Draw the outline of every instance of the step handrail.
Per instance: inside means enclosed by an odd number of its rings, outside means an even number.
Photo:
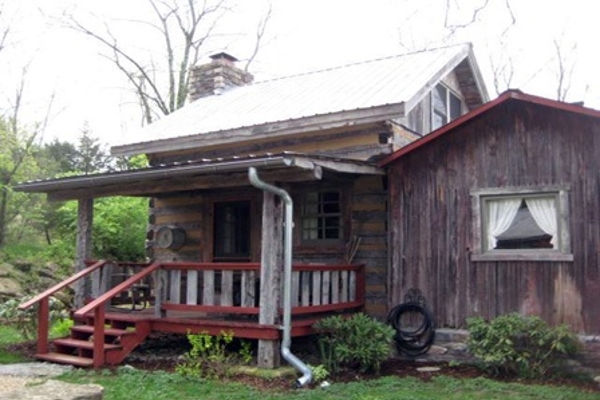
[[[133,286],[138,281],[150,275],[155,271],[162,267],[162,263],[158,262],[148,265],[150,266],[144,268],[139,272],[133,275],[90,302],[86,305],[75,312],[75,316],[83,316],[100,307],[117,295]]]
[[[117,295],[133,286],[135,283],[151,274],[162,267],[162,263],[156,263],[152,264],[133,275],[126,280],[120,283],[75,312],[75,316],[81,317],[93,311],[94,315],[93,321],[94,325],[93,367],[98,368],[103,367],[105,360],[104,344],[105,342],[105,325],[106,309],[105,304]]]
[[[18,307],[20,310],[24,310],[39,302],[45,298],[49,297],[60,290],[86,276],[108,263],[108,261],[104,260],[99,260],[90,266],[82,270],[48,289],[29,300],[19,305]]]
[[[39,302],[38,315],[38,326],[37,349],[37,354],[44,354],[48,353],[49,319],[49,311],[50,313],[49,300],[50,296],[69,285],[88,275],[102,267],[109,262],[105,260],[99,260],[90,266],[62,281],[18,306],[19,310],[24,310]]]

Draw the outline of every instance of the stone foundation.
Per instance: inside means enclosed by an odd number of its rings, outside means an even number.
[[[452,361],[463,362],[477,362],[476,358],[470,355],[466,344],[469,334],[467,330],[447,329],[437,329],[434,343],[427,354],[417,357],[417,361],[448,362]],[[595,376],[600,375],[600,336],[581,336],[580,334],[579,338],[583,348],[581,353],[568,362],[569,367],[577,372],[583,372]]]

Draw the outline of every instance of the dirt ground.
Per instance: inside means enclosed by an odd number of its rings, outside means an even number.
[[[426,381],[436,376],[443,375],[459,378],[472,378],[481,376],[502,381],[515,381],[548,385],[562,385],[573,386],[591,392],[600,392],[600,385],[590,379],[585,380],[578,376],[554,378],[542,381],[523,381],[513,377],[499,376],[490,376],[475,366],[464,364],[451,364],[444,362],[433,363],[399,358],[391,358],[382,364],[381,369],[378,373],[360,373],[356,370],[347,369],[327,379],[332,382],[348,382],[352,381],[376,379],[382,376],[414,377]],[[137,369],[174,371],[175,367],[182,359],[183,354],[190,348],[184,335],[163,335],[152,336],[123,362]],[[275,389],[280,390],[291,389],[295,379],[290,376],[266,379],[250,375],[238,374],[225,379],[244,383],[263,390]],[[291,350],[308,363],[316,366],[319,362],[315,358],[316,350],[313,343],[309,340],[299,343]],[[10,346],[9,350],[23,355],[32,359],[35,353],[35,342],[28,342]],[[421,371],[422,367],[438,367],[439,371]]]

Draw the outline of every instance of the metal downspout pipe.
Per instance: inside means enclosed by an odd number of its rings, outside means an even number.
[[[256,168],[250,167],[248,171],[249,180],[253,186],[281,197],[285,204],[284,235],[284,260],[283,313],[283,339],[281,345],[281,354],[284,359],[303,375],[296,382],[296,387],[301,387],[311,382],[312,378],[312,372],[310,368],[293,354],[290,349],[291,343],[291,304],[292,270],[292,243],[293,221],[293,203],[291,198],[287,192],[283,189],[267,183],[261,180],[258,176]]]

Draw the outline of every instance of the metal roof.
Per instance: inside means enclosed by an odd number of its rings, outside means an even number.
[[[382,109],[382,106],[403,105],[422,93],[422,88],[434,86],[441,77],[440,72],[453,68],[472,54],[470,44],[464,44],[410,53],[293,76],[254,83],[246,86],[229,89],[221,94],[202,98],[126,137],[112,148],[113,154],[130,154],[160,151],[160,143],[169,144],[168,150],[173,150],[173,139],[196,137],[200,139],[211,133],[230,132],[245,128],[262,126],[260,132],[278,130],[277,124],[286,121],[298,121],[295,127],[302,125],[302,121],[318,116],[330,116],[346,123],[354,115],[348,114],[360,110],[373,110],[386,114],[388,120],[394,112],[393,118],[403,117],[403,107]],[[264,124],[270,124],[267,130]]]
[[[128,171],[115,171],[20,183],[13,190],[36,193],[48,193],[50,200],[62,200],[86,197],[98,197],[118,195],[131,195],[142,196],[163,192],[159,183],[166,183],[170,191],[189,190],[200,177],[229,174],[238,174],[238,179],[251,167],[259,168],[259,172],[282,170],[306,171],[308,179],[315,180],[321,179],[323,170],[340,173],[384,175],[384,171],[371,162],[345,159],[335,157],[288,152],[274,154],[236,156],[224,158],[193,160],[155,166]],[[210,181],[208,185],[212,187],[231,183],[229,177]],[[243,178],[235,183],[250,185],[248,180]],[[292,178],[302,180],[305,175],[292,174]]]

